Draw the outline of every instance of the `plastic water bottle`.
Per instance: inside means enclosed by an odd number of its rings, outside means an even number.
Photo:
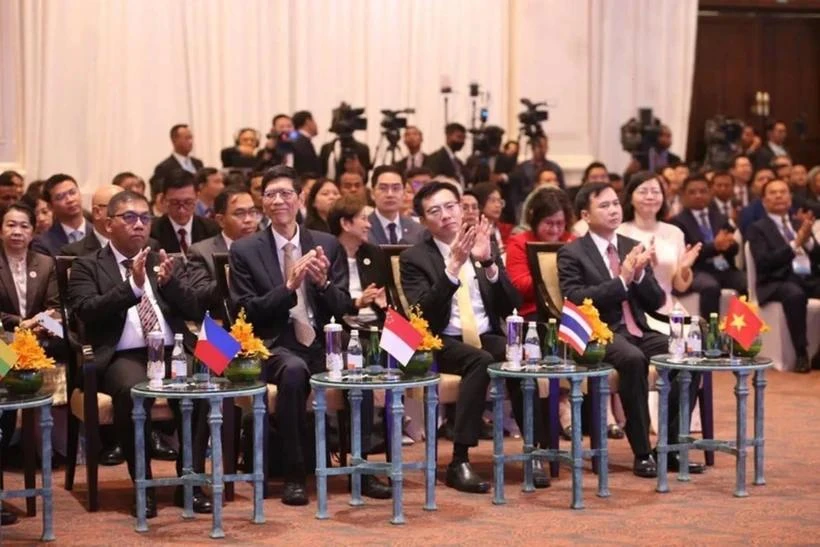
[[[335,381],[342,378],[343,361],[342,344],[342,329],[341,325],[335,322],[335,318],[332,318],[330,323],[324,326],[326,361],[326,369],[328,374],[328,378]]]
[[[679,303],[676,303],[669,317],[669,325],[670,329],[669,340],[669,353],[672,359],[676,361],[682,361],[685,355],[684,320],[685,314]]]
[[[183,336],[180,332],[174,335],[174,343],[171,360],[171,377],[174,383],[186,383],[188,372],[188,363],[183,344]]]
[[[164,343],[164,338],[162,332],[155,330],[149,333],[147,339],[148,358],[147,367],[147,376],[149,380],[149,385],[153,390],[162,387],[165,374]]]
[[[695,358],[703,358],[703,337],[700,322],[700,317],[696,315],[691,317],[691,321],[687,335],[687,356]]]
[[[351,329],[350,338],[347,350],[346,358],[347,368],[350,372],[351,377],[360,378],[363,370],[363,352],[359,337],[359,331],[356,329]]]
[[[517,314],[517,310],[514,309],[512,314],[506,318],[507,328],[506,360],[511,368],[520,368],[522,359],[523,325],[523,318]]]
[[[706,339],[705,355],[710,358],[718,358],[721,354],[721,339],[718,322],[718,314],[715,312],[711,312],[709,318],[709,324]]]
[[[524,341],[524,352],[527,365],[536,365],[541,359],[541,353],[540,342],[535,321],[528,322],[528,326]]]

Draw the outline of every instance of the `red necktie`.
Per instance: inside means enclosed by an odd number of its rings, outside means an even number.
[[[629,333],[636,337],[642,337],[642,332],[640,328],[637,324],[627,299],[622,302],[622,312],[624,323]],[[610,244],[607,249],[607,254],[609,261],[610,268],[614,277],[619,276],[621,271],[620,259],[617,250],[613,244]]]
[[[182,253],[187,255],[188,247],[186,238],[187,232],[184,228],[180,228],[177,232],[179,236],[179,243],[180,249]]]

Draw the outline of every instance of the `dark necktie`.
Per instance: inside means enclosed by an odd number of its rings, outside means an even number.
[[[622,312],[624,323],[629,333],[636,337],[642,337],[642,332],[640,328],[637,324],[634,316],[627,300],[622,300]],[[607,249],[607,254],[613,277],[619,277],[621,270],[620,261],[617,250],[613,244],[610,244]]]
[[[180,228],[177,232],[179,236],[179,243],[180,249],[182,253],[187,255],[188,247],[186,238],[187,232],[184,228]]]
[[[706,211],[701,211],[699,215],[700,217],[699,227],[704,239],[704,243],[711,243],[714,239],[714,234],[712,229],[709,223],[708,217]]]
[[[146,341],[149,333],[155,330],[159,331],[159,324],[157,316],[149,299],[146,291],[143,288],[143,293],[138,306],[138,316],[143,332],[143,336]],[[125,259],[120,263],[125,267],[126,273],[126,279],[131,278],[131,268],[134,261],[130,259]],[[146,278],[146,283],[150,282]]]
[[[782,223],[783,233],[787,241],[790,243],[795,239],[795,235],[789,223],[788,216],[784,215],[782,218]]]
[[[396,225],[393,221],[387,225],[388,231],[388,235],[389,242],[392,246],[398,243],[396,231]]]

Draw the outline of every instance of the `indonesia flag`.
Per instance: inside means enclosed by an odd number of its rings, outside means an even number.
[[[210,316],[206,314],[200,329],[197,343],[193,355],[216,374],[221,374],[232,359],[237,355],[241,348],[240,343],[214,321]]]
[[[404,366],[408,363],[422,340],[422,334],[415,329],[410,322],[393,309],[391,307],[387,313],[379,346]]]
[[[583,354],[590,338],[592,332],[592,328],[585,316],[576,305],[565,299],[564,302],[558,335],[559,340],[563,341],[571,347],[579,354]]]

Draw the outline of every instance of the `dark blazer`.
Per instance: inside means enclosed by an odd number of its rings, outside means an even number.
[[[299,132],[297,139],[293,142],[294,168],[299,175],[307,173],[313,173],[318,174],[322,171],[319,159],[311,139]]]
[[[792,264],[795,254],[791,247],[784,238],[780,229],[769,216],[765,216],[751,225],[747,231],[746,237],[755,263],[757,278],[757,293],[758,299],[762,305],[771,300],[779,284],[785,281],[801,281],[799,277],[793,273]],[[815,239],[812,251],[808,253],[812,268],[812,274],[809,278],[814,278],[814,282],[818,281],[818,265],[820,265],[820,245]],[[792,219],[792,227],[796,235],[800,224]]]
[[[334,151],[335,146],[333,140],[321,146],[319,157],[320,162],[319,167],[319,174],[326,177],[328,173],[328,163]],[[370,148],[364,143],[354,140],[352,145],[359,160],[366,172],[370,170],[371,166],[370,159]],[[336,163],[336,174],[337,176],[344,171],[344,163],[340,154],[335,157]]]
[[[565,189],[565,183],[563,171],[557,163],[545,159],[544,163],[536,164],[531,160],[524,161],[516,166],[509,175],[508,182],[499,186],[506,203],[503,212],[503,219],[507,222],[516,223],[523,213],[520,209],[529,194],[534,189],[536,173],[542,167],[550,168],[555,171],[560,188]]]
[[[69,308],[82,323],[87,343],[92,345],[97,366],[103,369],[111,362],[124,327],[128,310],[139,303],[128,281],[123,280],[113,252],[110,245],[93,254],[74,259],[68,289]],[[154,269],[159,263],[159,253],[150,252],[146,262],[146,273],[162,315],[174,333],[182,333],[187,347],[192,349],[196,341],[194,336],[188,329],[184,321],[201,321],[202,315],[181,260],[175,261],[175,268],[172,277],[163,287],[159,287]]]
[[[152,197],[163,191],[164,181],[176,172],[183,169],[181,165],[172,154],[156,166],[153,174],[149,181]],[[202,161],[197,158],[190,156],[191,161],[196,171],[202,169],[204,165]]]
[[[491,174],[509,174],[516,168],[515,159],[500,153],[491,157],[482,157],[477,155],[473,155],[467,160],[465,177],[469,182],[474,183],[489,181]],[[492,161],[492,170],[489,168]]]
[[[98,239],[92,229],[83,239],[66,245],[61,248],[58,254],[62,256],[84,256],[95,252],[102,248]],[[153,250],[158,251],[160,247],[157,241],[149,237],[147,244]]]
[[[31,250],[44,255],[54,257],[60,254],[60,250],[69,243],[68,237],[62,227],[61,223],[57,219],[47,231],[34,238],[31,243]],[[90,233],[92,229],[91,223],[86,220],[86,236]]]
[[[406,173],[409,169],[408,164],[409,160],[409,156],[407,156],[395,162],[392,166],[399,170],[403,173]],[[425,165],[427,161],[428,155],[422,152],[422,164],[415,167],[421,167]]]
[[[190,284],[196,295],[202,309],[209,310],[214,318],[224,319],[223,306],[217,288],[216,274],[213,257],[214,253],[227,253],[228,249],[223,235],[220,233],[212,237],[198,242],[190,246],[187,258],[186,267]]]
[[[445,147],[443,147],[429,155],[425,160],[424,166],[432,171],[434,176],[441,175],[459,180],[459,177],[448,153]],[[454,158],[460,169],[460,173],[462,178],[466,176],[464,163],[457,157]]]
[[[221,150],[220,157],[223,168],[255,169],[260,162],[259,158],[256,154],[249,156],[243,155],[235,145]]]
[[[650,266],[646,266],[641,283],[631,283],[628,291],[624,289],[622,281],[618,278],[611,277],[609,271],[590,234],[563,246],[558,252],[558,269],[560,288],[563,296],[576,304],[582,304],[584,299],[590,298],[598,310],[603,321],[609,324],[611,328],[623,323],[622,302],[626,299],[641,330],[650,330],[645,317],[645,311],[655,311],[665,303],[665,293],[655,279]],[[622,261],[631,249],[640,242],[618,234],[617,243],[619,256]]]
[[[400,231],[397,230],[398,244],[408,244],[412,245],[420,242],[425,231],[423,226],[411,218],[406,216],[402,216],[399,221],[400,225]],[[375,245],[383,245],[390,244],[387,234],[384,229],[375,212],[370,214],[368,219],[371,225],[371,228],[368,235],[368,241]]]
[[[20,316],[20,305],[11,270],[5,253],[0,249],[0,319],[6,331],[13,331],[23,319],[28,319],[47,309],[59,309],[59,298],[54,260],[50,257],[30,251],[26,255],[26,312],[24,316]]]
[[[256,333],[271,346],[282,332],[292,327],[290,323],[289,310],[297,304],[296,292],[289,291],[286,287],[275,246],[275,241],[271,230],[265,230],[237,241],[232,246],[230,252],[230,273],[229,280],[231,300],[238,310],[244,307],[249,321],[253,323]],[[318,246],[322,247],[331,264],[328,278],[331,282],[328,288],[321,292],[307,277],[305,283],[307,304],[313,311],[318,335],[316,340],[321,340],[321,330],[334,316],[339,323],[343,315],[349,310],[350,302],[344,252],[334,237],[328,234],[300,228],[300,246],[303,254]]]
[[[717,256],[722,254],[729,264],[731,269],[735,269],[734,260],[739,250],[739,245],[735,241],[726,251],[718,252],[713,242],[708,243],[704,242],[699,223],[690,209],[687,208],[670,220],[671,223],[679,227],[684,233],[686,245],[694,245],[700,242],[704,244],[693,266],[694,270],[712,273],[716,271],[712,259]],[[728,219],[722,214],[714,203],[710,202],[708,209],[708,216],[710,225],[715,236],[722,229],[733,231]]]
[[[423,241],[404,251],[400,256],[401,283],[408,302],[418,304],[433,333],[440,334],[449,323],[452,301],[459,286],[452,283],[445,273],[445,262],[431,235],[425,234]],[[478,283],[485,310],[489,318],[493,332],[502,334],[501,319],[511,313],[514,308],[520,307],[520,296],[511,283],[500,257],[496,255],[495,262],[499,269],[499,278],[495,283],[491,283],[484,274],[480,265],[476,269]],[[475,266],[476,258],[470,257]]]
[[[750,157],[755,169],[770,168],[773,161],[777,154],[770,147],[768,142],[766,142]]]
[[[163,249],[168,253],[177,253],[181,252],[179,244],[179,237],[175,232],[167,213],[152,223],[151,231],[151,237],[157,240],[161,249]],[[209,219],[194,215],[191,230],[191,240],[192,244],[207,239],[216,235],[221,231],[217,223]]]
[[[388,259],[384,253],[378,246],[367,243],[363,243],[359,248],[356,255],[357,268],[360,280],[360,284],[363,289],[371,284],[375,284],[378,288],[387,287],[392,273],[389,268],[390,264]],[[385,316],[385,311],[374,304],[370,306],[377,315],[379,323],[383,323]],[[348,315],[357,315],[359,311],[356,307],[353,299],[351,296]],[[348,261],[344,260],[344,269],[349,281],[349,268]]]

